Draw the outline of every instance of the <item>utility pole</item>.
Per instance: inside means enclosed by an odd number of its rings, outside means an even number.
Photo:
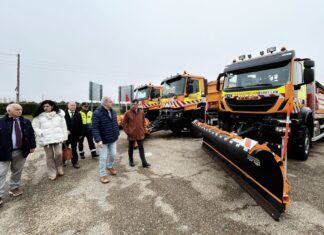
[[[17,86],[15,90],[16,92],[16,102],[19,103],[20,99],[20,55],[18,52],[17,57]]]

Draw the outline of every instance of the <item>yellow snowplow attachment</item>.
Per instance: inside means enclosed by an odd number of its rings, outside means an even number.
[[[289,203],[288,193],[289,189],[288,181],[285,172],[284,163],[280,157],[274,153],[264,144],[260,145],[258,142],[248,138],[242,138],[233,133],[229,133],[218,128],[194,120],[193,126],[199,130],[203,136],[203,142],[202,146],[204,150],[221,163],[221,164],[230,174],[256,201],[267,212],[276,220],[278,221],[282,213],[286,211]]]

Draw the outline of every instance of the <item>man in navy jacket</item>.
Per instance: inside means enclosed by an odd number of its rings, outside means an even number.
[[[116,112],[112,109],[113,105],[111,98],[107,97],[103,97],[101,101],[101,106],[93,113],[92,120],[92,133],[95,141],[100,149],[99,156],[99,169],[100,181],[103,183],[109,183],[106,170],[112,175],[116,175],[117,173],[113,166],[116,153],[116,147],[117,141],[119,134],[119,130],[117,120],[117,116]],[[109,155],[109,159],[107,162],[108,153]]]
[[[33,152],[36,147],[35,137],[33,129],[30,121],[21,117],[22,112],[22,108],[19,104],[13,103],[7,106],[7,113],[4,117],[0,118],[0,207],[3,203],[2,198],[4,194],[5,190],[5,182],[7,173],[10,167],[11,171],[10,188],[9,194],[13,196],[20,196],[23,192],[20,188],[20,184],[22,171],[28,154]]]

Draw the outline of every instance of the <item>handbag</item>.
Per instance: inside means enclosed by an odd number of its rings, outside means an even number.
[[[65,143],[62,145],[62,149],[63,155],[62,157],[64,161],[69,160],[73,159],[72,158],[72,149],[68,147],[67,146]]]

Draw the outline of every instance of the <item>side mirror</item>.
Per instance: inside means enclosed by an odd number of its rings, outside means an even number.
[[[216,82],[217,80],[216,85],[217,83],[216,90],[216,91],[220,91],[220,79],[226,74],[224,73],[220,73],[218,76]]]
[[[303,62],[305,68],[311,68],[315,66],[315,62],[312,60],[306,59],[308,60],[304,60],[304,64]]]
[[[311,83],[315,80],[314,71],[312,68],[306,67],[305,66],[304,73],[304,83],[307,84]]]
[[[299,85],[294,85],[294,90],[299,90],[303,84],[297,84]]]
[[[208,93],[208,83],[207,79],[205,79],[203,80],[204,86],[204,93],[201,95],[204,97],[206,97]]]

